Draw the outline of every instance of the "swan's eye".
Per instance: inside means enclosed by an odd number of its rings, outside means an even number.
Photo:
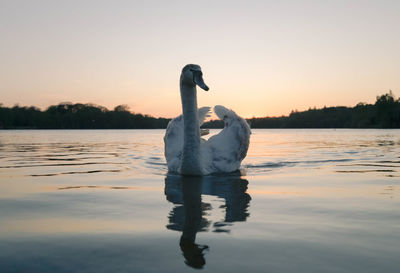
[[[198,70],[190,69],[190,70],[193,74],[197,74],[196,73],[200,75],[201,77],[203,75],[202,71]]]

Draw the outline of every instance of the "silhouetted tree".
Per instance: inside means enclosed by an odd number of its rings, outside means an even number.
[[[165,118],[157,118],[147,115],[137,114],[130,111],[128,105],[118,105],[111,111],[104,107],[92,104],[86,104],[65,102],[57,105],[53,105],[43,111],[33,106],[28,107],[16,105],[12,107],[5,107],[0,102],[0,129],[115,129],[138,129],[165,128],[170,120]],[[325,107],[321,109],[311,108],[309,110],[300,112],[296,110],[291,112],[289,116],[256,118],[247,119],[252,128],[400,128],[400,99],[396,99],[391,90],[388,93],[376,97],[375,104],[358,103],[355,107]],[[222,128],[224,125],[222,120],[212,120],[203,124],[203,128]]]

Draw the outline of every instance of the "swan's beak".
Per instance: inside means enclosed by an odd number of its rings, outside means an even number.
[[[198,85],[201,88],[206,91],[210,90],[209,89],[209,87],[205,84],[203,79],[202,76],[202,72],[200,71],[193,71],[193,79],[194,83]]]

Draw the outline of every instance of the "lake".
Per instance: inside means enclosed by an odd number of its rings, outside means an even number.
[[[255,129],[252,135],[248,154],[242,165],[241,174],[222,175],[199,178],[189,178],[168,174],[163,153],[163,130],[0,130],[0,272],[192,272],[200,268],[207,272],[400,272],[400,130],[383,130]],[[180,237],[192,238],[196,244],[185,241]]]

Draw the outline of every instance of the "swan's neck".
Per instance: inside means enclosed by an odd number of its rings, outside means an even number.
[[[200,132],[198,116],[197,103],[197,96],[196,89],[195,85],[189,85],[181,82],[180,85],[181,96],[183,113],[184,129],[184,135],[183,152],[181,164],[181,173],[185,175],[202,175],[202,170],[200,156]]]

